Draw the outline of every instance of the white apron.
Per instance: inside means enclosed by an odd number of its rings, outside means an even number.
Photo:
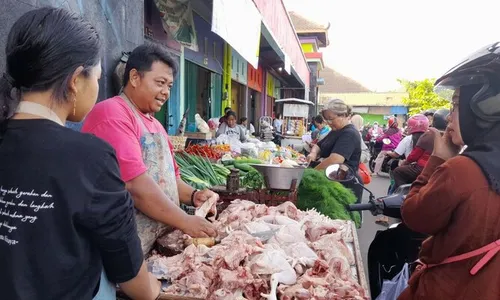
[[[147,129],[135,106],[131,102],[126,95],[122,93],[120,97],[129,105],[141,126],[141,135],[140,142],[143,160],[147,168],[147,173],[160,187],[170,200],[179,206],[179,198],[173,158],[166,136],[162,132],[156,133],[150,133]],[[143,254],[146,255],[151,249],[156,239],[162,235],[167,230],[171,227],[151,219],[136,209],[136,217],[137,229],[141,242]]]

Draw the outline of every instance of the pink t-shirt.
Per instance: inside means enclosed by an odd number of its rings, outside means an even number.
[[[117,96],[98,103],[87,116],[82,127],[82,132],[91,133],[111,144],[116,152],[121,174],[122,180],[126,182],[131,180],[144,173],[148,169],[143,162],[140,141],[142,127],[133,111],[121,97]],[[170,150],[173,158],[173,146],[165,130],[159,121],[152,117],[137,111],[147,130],[151,133],[162,133],[167,138]],[[180,170],[174,159],[173,161],[176,177],[180,179]]]

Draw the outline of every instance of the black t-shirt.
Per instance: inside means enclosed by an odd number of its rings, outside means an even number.
[[[360,134],[352,124],[348,124],[343,128],[339,130],[331,130],[329,134],[318,143],[320,150],[320,158],[327,158],[333,153],[343,156],[347,165],[350,166],[355,173],[358,171],[361,153],[361,141]]]
[[[114,151],[110,145],[91,135],[79,133],[48,120],[11,120],[0,144],[0,299],[91,299],[98,286],[103,266],[110,281],[120,283],[135,278],[143,261],[140,241],[137,235],[133,203],[121,179]]]

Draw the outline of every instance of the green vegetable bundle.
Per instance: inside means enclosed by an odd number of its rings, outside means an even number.
[[[250,166],[251,169],[245,174],[241,181],[241,185],[250,189],[257,190],[257,189],[261,189],[264,183],[264,179],[261,173],[259,172],[254,168]]]
[[[352,192],[339,183],[328,180],[324,174],[325,173],[312,169],[306,169],[299,187],[297,205],[299,209],[304,210],[315,208],[316,210],[333,219],[353,220],[359,228],[361,221],[359,212],[350,212],[345,209],[346,205],[356,203],[356,198]]]
[[[195,155],[191,155],[184,152],[175,154],[175,159],[180,169],[182,180],[197,189],[203,189],[218,185],[225,185],[227,176],[231,172],[227,168],[219,164],[213,164],[206,158]]]

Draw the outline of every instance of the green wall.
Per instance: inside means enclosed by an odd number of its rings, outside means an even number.
[[[364,124],[367,124],[368,122],[371,124],[375,123],[373,122],[377,122],[381,125],[385,124],[386,122],[384,119],[384,115],[365,114],[360,113],[359,115],[363,117],[364,121]]]
[[[185,64],[185,109],[189,108],[188,119],[188,123],[194,122],[194,116],[197,112],[196,111],[196,106],[198,94],[198,67],[196,64],[186,61]]]

